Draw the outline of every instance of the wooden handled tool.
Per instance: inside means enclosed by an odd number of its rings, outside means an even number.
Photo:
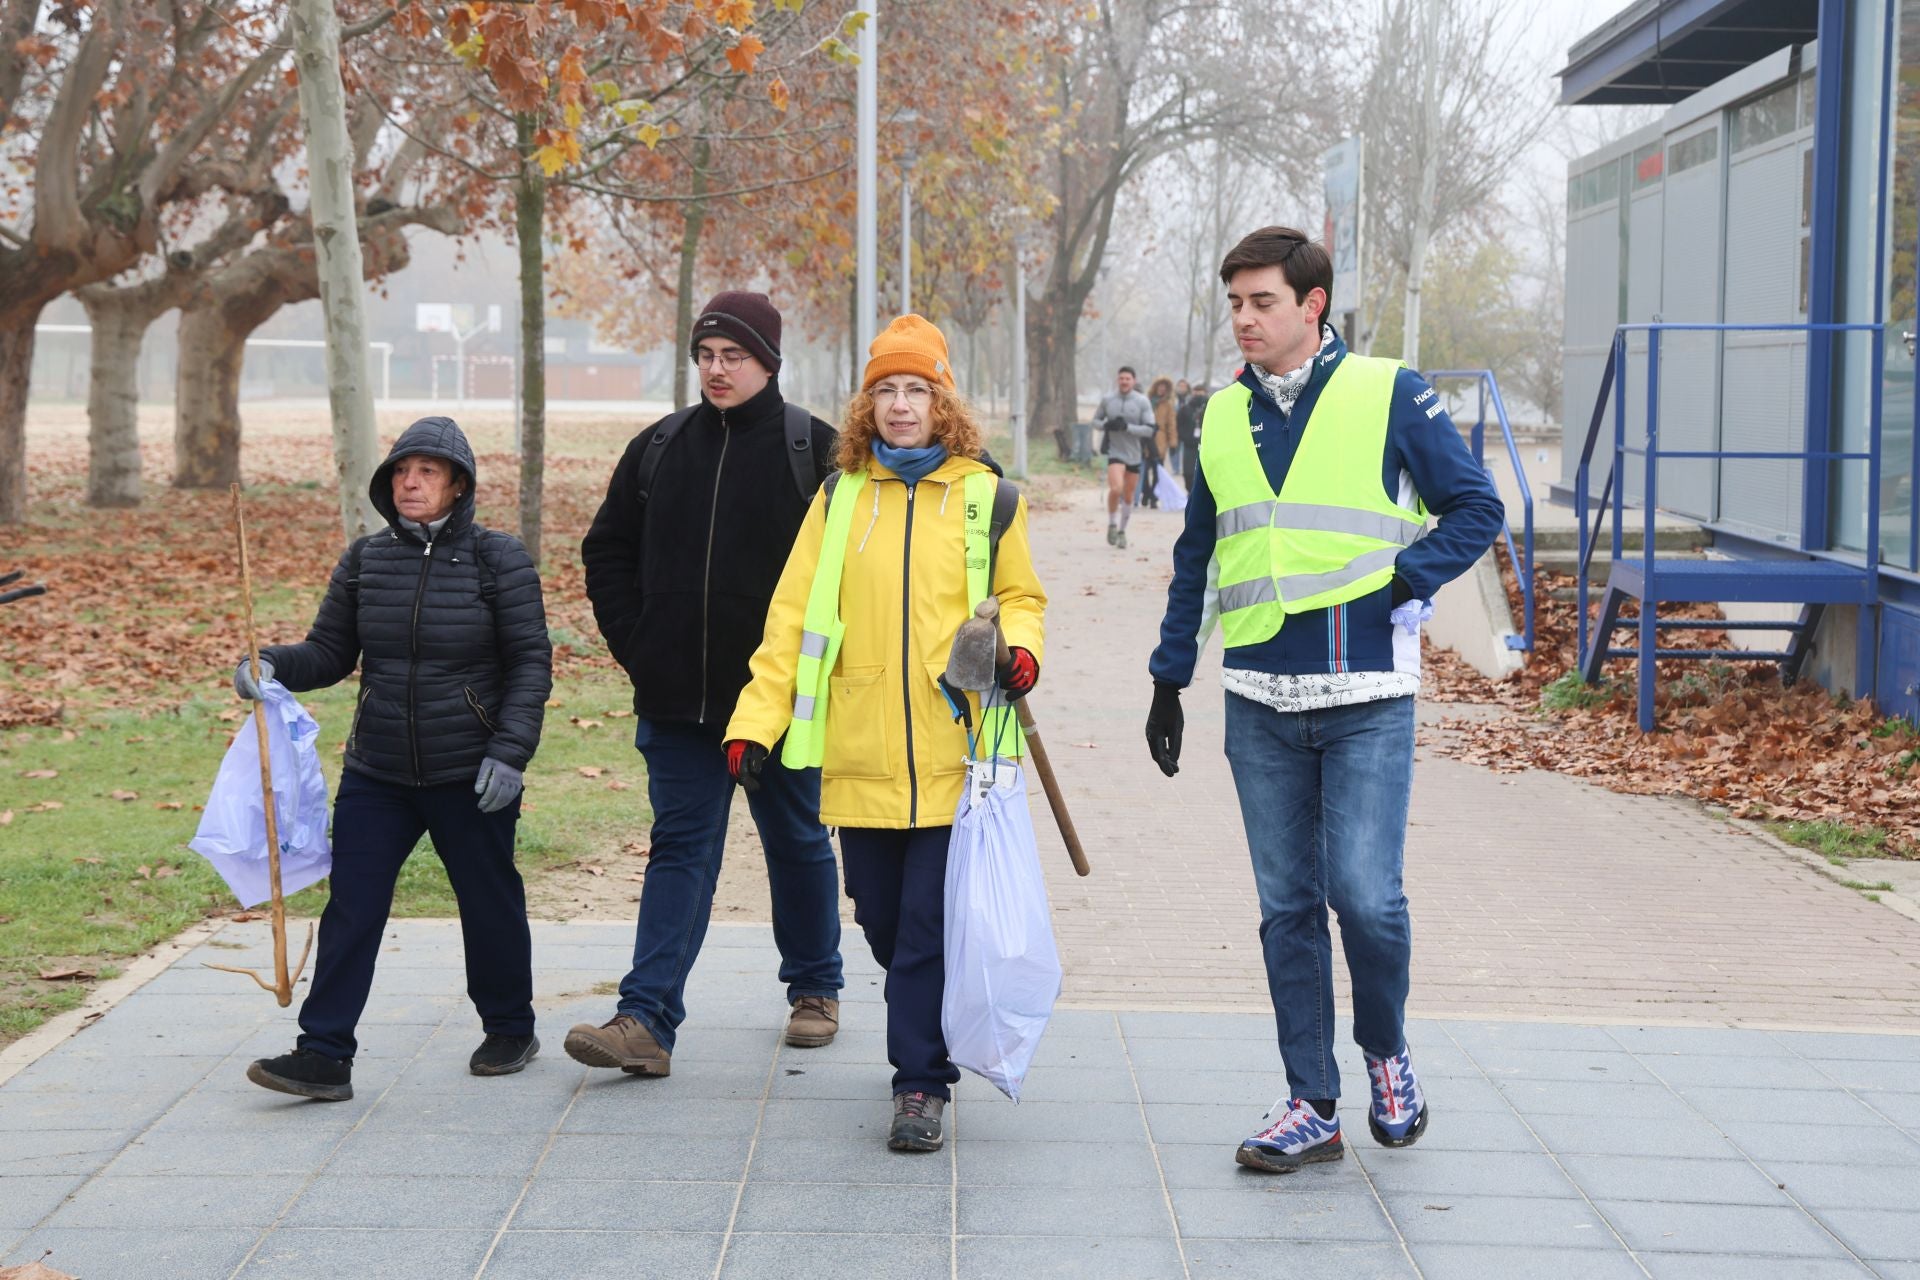
[[[1034,767],[1039,775],[1048,802],[1076,872],[1083,877],[1090,874],[1090,867],[1031,710],[1029,695],[1014,702]],[[989,595],[975,609],[976,616],[992,622],[995,628],[997,665],[1003,668],[1011,661],[1009,648],[998,626],[998,600]]]

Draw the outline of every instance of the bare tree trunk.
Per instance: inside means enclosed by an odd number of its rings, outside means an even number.
[[[138,506],[143,496],[140,447],[138,435],[139,361],[145,333],[158,313],[121,290],[86,290],[79,293],[91,327],[90,383],[88,404],[89,434],[88,504],[104,508]]]
[[[695,143],[691,184],[692,199],[686,206],[676,291],[675,345],[677,355],[674,384],[675,409],[685,408],[691,401],[689,356],[695,304],[693,294],[698,251],[707,212],[705,197],[708,187],[709,142],[703,138]]]
[[[1078,406],[1076,375],[1077,325],[1080,307],[1061,308],[1059,291],[1051,288],[1045,298],[1030,300],[1026,340],[1029,372],[1028,412],[1029,438],[1059,431],[1071,445],[1071,427],[1077,418]]]
[[[542,502],[544,467],[546,392],[545,370],[543,234],[546,180],[534,156],[534,121],[523,114],[515,119],[520,153],[520,173],[515,186],[515,224],[519,251],[522,366],[521,390],[520,537],[536,567],[540,562]]]
[[[239,392],[243,370],[246,338],[257,324],[236,329],[229,321],[225,308],[216,305],[189,308],[182,311],[178,337],[178,375],[175,400],[174,487],[188,489],[220,489],[240,480],[240,440]]]
[[[0,524],[16,524],[25,518],[26,482],[24,427],[35,338],[34,326],[45,303],[36,303],[0,318]]]

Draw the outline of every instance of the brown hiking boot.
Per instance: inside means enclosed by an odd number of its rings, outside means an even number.
[[[586,1023],[575,1025],[564,1040],[564,1049],[571,1058],[589,1066],[621,1069],[630,1074],[653,1077],[667,1077],[670,1073],[670,1053],[662,1048],[645,1026],[632,1016],[619,1013],[608,1022],[597,1027]]]
[[[891,1150],[907,1152],[927,1152],[939,1150],[943,1141],[942,1124],[944,1099],[922,1092],[904,1092],[893,1096],[893,1115],[888,1145]]]
[[[831,1043],[837,1031],[838,1019],[838,1000],[832,997],[822,996],[802,996],[794,1002],[785,1035],[786,1043],[796,1047],[822,1047]]]

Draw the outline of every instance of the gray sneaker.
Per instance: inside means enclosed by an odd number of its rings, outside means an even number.
[[[1118,549],[1126,549],[1127,545],[1127,532],[1123,529],[1117,531],[1117,535],[1114,544]]]
[[[1110,524],[1107,531],[1107,541],[1110,546],[1117,545],[1117,541],[1120,535],[1118,527]]]
[[[942,1125],[944,1099],[922,1092],[904,1092],[893,1096],[893,1117],[888,1145],[891,1150],[906,1152],[929,1152],[939,1150],[943,1142]]]

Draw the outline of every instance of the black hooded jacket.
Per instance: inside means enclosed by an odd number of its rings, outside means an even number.
[[[538,573],[519,539],[474,523],[476,467],[469,443],[452,419],[427,416],[404,431],[372,478],[369,495],[389,527],[356,542],[337,564],[314,623],[303,643],[263,648],[279,681],[294,692],[333,685],[361,668],[361,687],[343,767],[387,781],[427,786],[472,779],[487,756],[524,770],[537,748],[551,683],[552,654]],[[392,471],[399,458],[423,455],[447,460],[467,478],[466,488],[431,541],[402,524],[392,498]],[[358,549],[358,586],[349,587]]]
[[[603,638],[633,681],[635,714],[647,719],[724,726],[749,678],[749,660],[762,639],[768,607],[810,501],[799,494],[786,453],[783,399],[776,380],[739,407],[723,411],[705,400],[663,451],[646,503],[637,498],[637,471],[658,422],[634,438],[613,472],[607,494],[582,545],[586,588]],[[835,432],[816,417],[810,447],[818,479],[831,472]]]

